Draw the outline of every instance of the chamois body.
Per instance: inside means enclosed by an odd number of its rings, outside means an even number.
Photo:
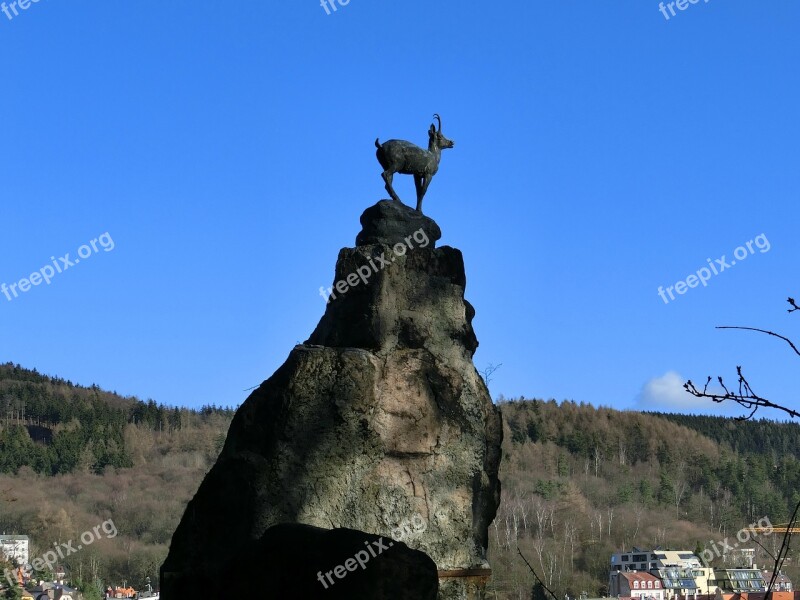
[[[422,201],[432,178],[437,173],[441,156],[441,149],[454,147],[454,142],[446,138],[441,131],[441,120],[439,115],[434,115],[440,125],[438,129],[432,124],[429,130],[429,143],[427,151],[409,141],[391,139],[381,144],[377,138],[375,141],[377,158],[384,170],[382,174],[386,189],[393,200],[400,201],[392,186],[393,175],[397,173],[413,175],[416,189],[417,199],[416,211],[422,212]]]

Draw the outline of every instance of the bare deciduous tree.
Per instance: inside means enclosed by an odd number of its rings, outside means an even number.
[[[782,411],[794,418],[800,417],[800,412],[781,405],[761,396],[754,391],[750,383],[745,377],[741,366],[737,366],[737,387],[730,388],[726,385],[722,376],[716,378],[722,392],[709,391],[709,386],[713,378],[709,375],[702,390],[698,389],[692,381],[688,380],[684,385],[686,391],[696,397],[710,399],[717,403],[732,401],[751,412],[740,420],[751,420],[760,408],[767,408]],[[790,549],[792,530],[796,527],[800,513],[800,502],[797,503],[787,527],[780,547],[774,557],[775,561],[771,578],[764,598],[771,599],[771,591]],[[772,331],[753,327],[731,326],[719,326],[718,329],[746,330],[765,334],[777,338],[786,342],[794,353],[800,357],[800,351],[794,343],[788,338]],[[792,313],[800,309],[794,299],[790,297],[786,300],[790,306],[787,312]]]

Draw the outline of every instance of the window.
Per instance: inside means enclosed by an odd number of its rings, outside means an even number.
[[[657,589],[661,588],[660,587],[660,583],[657,579],[654,584],[654,587]]]
[[[639,587],[639,582],[637,581],[632,582],[634,583],[634,589],[638,589]]]
[[[623,562],[627,562],[629,560],[628,555],[622,555],[621,557],[621,561]]]
[[[640,570],[642,571],[646,571],[647,569],[647,565],[646,563],[642,563],[641,565],[640,563]]]
[[[652,580],[648,580],[647,585],[648,589],[652,589],[653,588],[653,584]]]

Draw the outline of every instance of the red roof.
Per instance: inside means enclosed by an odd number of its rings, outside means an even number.
[[[620,575],[626,578],[629,582],[638,581],[660,581],[659,578],[649,573],[641,571],[635,572],[620,572]]]

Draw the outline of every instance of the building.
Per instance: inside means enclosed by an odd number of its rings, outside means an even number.
[[[774,583],[773,588],[774,591],[793,591],[792,581],[783,572],[779,572]],[[762,575],[767,584],[771,580],[773,572],[771,569],[767,570],[762,568]]]
[[[625,583],[619,578],[624,575],[647,573],[660,581],[660,590],[663,600],[698,600],[702,597],[706,598],[719,593],[731,593],[764,592],[771,577],[771,571],[761,571],[752,564],[755,553],[747,549],[738,557],[751,564],[751,568],[716,568],[704,567],[698,557],[692,552],[663,550],[659,548],[652,550],[642,550],[634,548],[629,552],[614,553],[611,558],[610,590],[616,590],[610,596],[626,596],[631,595],[637,600],[641,597],[641,588],[632,587],[629,591],[624,591]],[[792,592],[793,588],[791,580],[782,573],[776,580],[774,592]]]
[[[753,592],[766,591],[767,583],[764,578],[763,573],[758,569],[715,569],[716,586],[725,592],[729,591],[736,592]]]
[[[661,579],[666,598],[671,599],[677,596],[681,596],[685,598],[698,596],[696,595],[707,593],[708,587],[707,579],[709,574],[702,567],[694,568],[670,566],[652,570],[653,573]]]
[[[625,552],[612,555],[612,570],[647,571],[661,580],[665,600],[671,600],[679,596],[683,598],[695,598],[702,595],[715,593],[717,585],[714,570],[703,566],[702,562],[693,552],[686,550],[663,550],[659,548],[651,550],[642,550],[634,547],[630,552]]]
[[[0,553],[2,553],[5,559],[11,562],[15,562],[19,565],[24,565],[29,563],[29,540],[28,536],[20,535],[0,535]]]
[[[692,568],[699,568],[703,566],[699,558],[692,551],[674,551],[657,549],[651,550],[641,550],[635,547],[629,552],[613,553],[611,560],[611,571],[650,571],[654,569],[661,569],[667,567]]]
[[[665,600],[664,591],[659,578],[647,572],[633,571],[616,571],[611,573],[609,585],[609,592],[612,597],[619,596],[621,597],[626,596],[630,597],[634,600]]]

